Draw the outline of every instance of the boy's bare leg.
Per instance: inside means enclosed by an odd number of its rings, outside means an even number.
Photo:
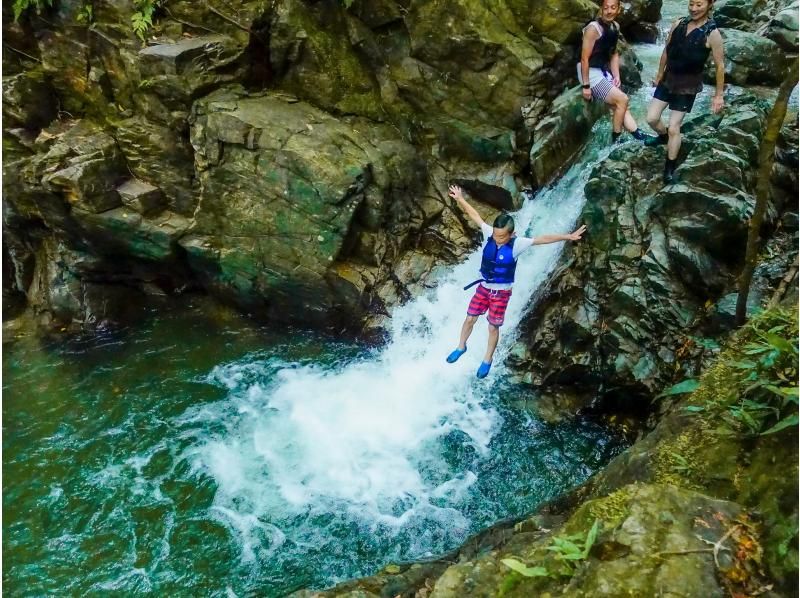
[[[490,324],[488,329],[489,333],[488,343],[486,353],[483,360],[486,363],[491,363],[493,358],[494,353],[499,339],[499,327],[494,325]]]
[[[472,332],[474,325],[477,320],[477,316],[467,316],[462,326],[459,344],[458,349],[462,351],[466,349],[466,343],[468,339]]]

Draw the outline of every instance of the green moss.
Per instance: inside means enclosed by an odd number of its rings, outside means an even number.
[[[610,529],[615,527],[625,520],[629,514],[628,504],[630,500],[634,486],[627,486],[623,488],[613,492],[604,498],[592,501],[586,504],[588,518],[583,523],[591,525],[593,521],[598,520],[602,521],[605,529]]]
[[[704,458],[704,454],[697,450],[698,446],[708,448],[717,441],[713,435],[708,433],[699,425],[693,425],[678,435],[660,444],[653,459],[653,466],[654,480],[659,483],[669,484],[697,490],[702,488],[706,479],[707,464]]]

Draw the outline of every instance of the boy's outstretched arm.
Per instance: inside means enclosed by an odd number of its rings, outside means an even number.
[[[462,189],[458,186],[452,184],[449,188],[449,196],[456,200],[456,201],[461,208],[468,216],[472,220],[479,226],[485,224],[478,212],[464,199]]]
[[[533,244],[535,245],[552,243],[562,241],[579,241],[586,230],[586,225],[582,225],[581,227],[572,233],[568,234],[548,234],[535,237]]]

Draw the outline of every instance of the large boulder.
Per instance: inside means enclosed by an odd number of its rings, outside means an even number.
[[[779,85],[785,77],[789,63],[781,47],[773,41],[760,35],[734,29],[722,29],[722,35],[724,40],[725,78],[726,82],[741,86],[748,85]],[[710,60],[706,73],[706,81],[712,84],[715,80],[715,73],[713,65]]]
[[[371,126],[363,127],[336,119],[314,107],[283,96],[273,94],[248,96],[234,90],[218,92],[196,103],[192,119],[192,140],[201,190],[194,234],[181,241],[189,256],[190,265],[201,274],[209,288],[248,308],[319,323],[342,317],[336,310],[345,310],[351,321],[364,297],[341,296],[337,263],[347,256],[360,231],[389,234],[396,222],[401,241],[405,193],[415,188],[420,166],[412,147],[395,137],[388,128]]]
[[[788,4],[772,15],[763,31],[764,36],[774,41],[786,52],[792,54],[796,54],[798,47],[798,15],[799,5],[797,0]]]
[[[121,204],[120,197],[116,189],[124,176],[125,165],[114,138],[100,127],[86,120],[81,120],[64,132],[56,137],[46,153],[42,155],[36,166],[36,177],[45,189],[63,195],[69,205],[95,213],[114,208]]]
[[[617,20],[626,38],[633,42],[653,43],[658,39],[659,29],[657,24],[661,17],[662,0],[634,0],[620,3],[622,10]]]
[[[41,69],[36,69],[3,78],[3,105],[4,129],[19,127],[37,131],[50,123],[57,115],[56,98],[47,76]]]
[[[131,322],[133,318],[144,315],[144,308],[149,296],[135,285],[130,285],[130,271],[119,264],[111,264],[96,256],[72,249],[65,243],[53,237],[44,238],[36,251],[35,266],[31,282],[26,290],[28,306],[35,322],[44,329],[64,331],[91,330],[107,328],[118,324]]]
[[[191,216],[197,206],[197,195],[194,182],[194,161],[193,150],[187,138],[168,127],[140,116],[136,116],[113,123],[113,133],[130,172],[138,178],[160,189],[167,201],[168,206],[174,211],[185,216]]]
[[[142,93],[137,99],[139,104],[153,120],[158,119],[176,129],[183,128],[193,101],[202,95],[220,86],[241,79],[245,73],[244,54],[245,47],[230,37],[218,34],[185,38],[149,46],[139,51],[138,61],[140,74],[139,88]]]
[[[547,114],[534,125],[532,135],[533,144],[530,151],[530,163],[535,185],[540,186],[546,185],[583,145],[595,121],[607,112],[603,105],[597,102],[586,102],[581,93],[580,87],[576,86],[565,91],[555,100]]]

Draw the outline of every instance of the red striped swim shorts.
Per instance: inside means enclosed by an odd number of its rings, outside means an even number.
[[[479,285],[476,290],[470,302],[467,312],[468,316],[480,316],[488,311],[487,319],[490,324],[498,327],[502,325],[504,321],[505,314],[512,291],[510,290],[492,290],[486,289],[483,285]]]

